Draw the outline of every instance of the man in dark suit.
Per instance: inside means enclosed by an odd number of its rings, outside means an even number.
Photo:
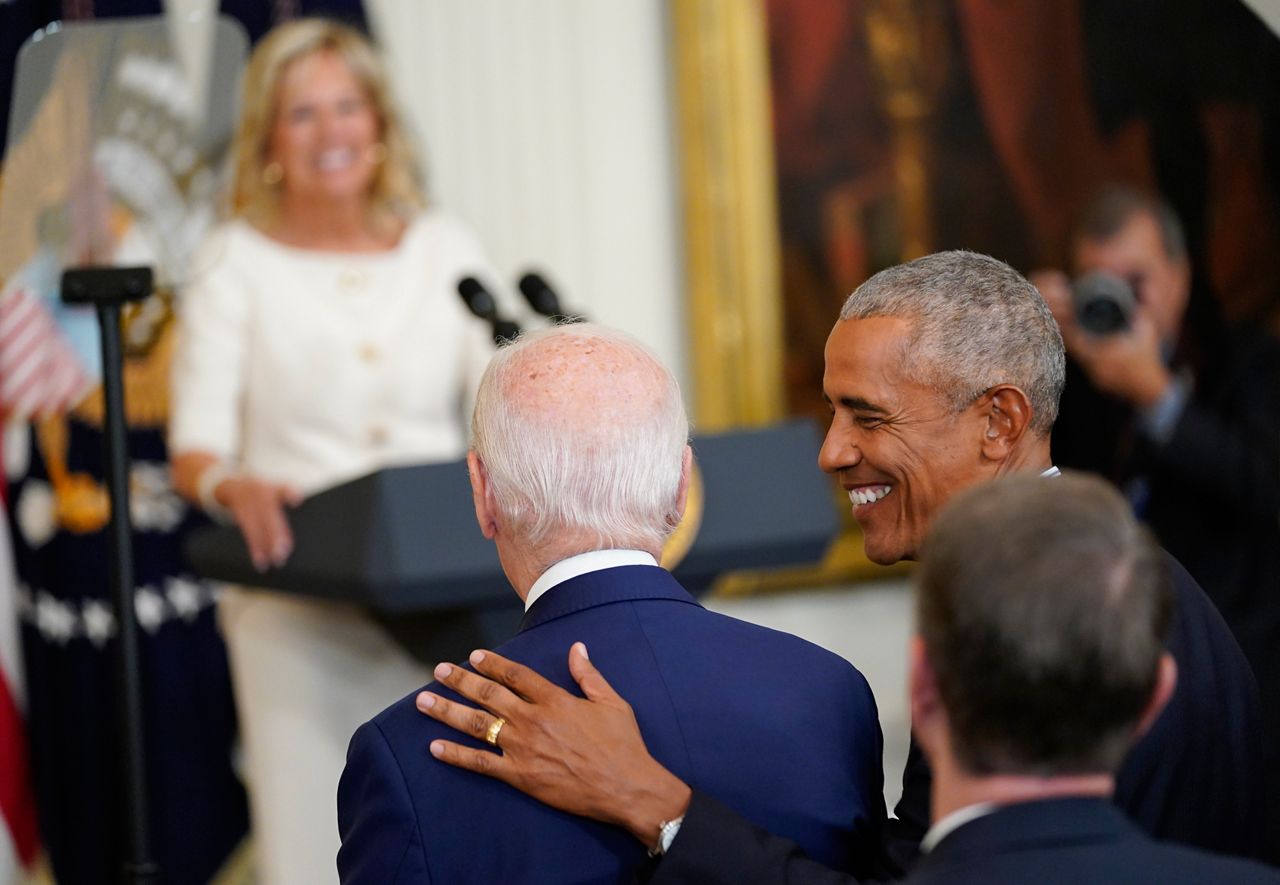
[[[958,491],[1013,473],[1053,474],[1048,443],[1063,385],[1064,359],[1062,339],[1042,297],[1022,276],[994,258],[948,251],[880,272],[850,296],[827,343],[824,390],[833,418],[819,463],[847,489],[871,559],[884,563],[915,558],[937,510]],[[1177,603],[1167,645],[1182,677],[1163,713],[1127,756],[1117,778],[1116,804],[1152,835],[1222,852],[1261,856],[1265,853],[1265,814],[1257,690],[1247,663],[1218,612],[1187,573],[1173,564]],[[631,743],[623,751],[577,755],[579,749],[533,741],[486,771],[553,805],[641,830],[648,822],[686,813],[668,856],[658,865],[654,881],[785,881],[790,848],[730,814],[703,791],[684,787],[645,791],[639,786],[658,781],[660,768]],[[889,826],[892,864],[900,871],[913,861],[915,849],[931,819],[929,765],[915,752],[904,776],[904,795]],[[572,719],[586,736],[620,715],[610,703],[556,696],[554,701],[522,705],[509,712],[540,728]],[[486,761],[444,742],[437,749],[442,759],[470,768]],[[509,676],[508,668],[491,660],[481,671],[500,680]],[[530,780],[529,770],[555,770],[558,776]],[[477,691],[456,678],[449,685]],[[469,724],[455,718],[452,724],[467,732]],[[446,709],[423,710],[446,719]],[[559,760],[573,752],[572,768]]]
[[[1174,688],[1178,669],[1163,646],[1174,604],[1165,556],[1146,530],[1137,524],[1123,498],[1100,479],[1071,474],[1049,484],[1025,476],[1002,479],[959,494],[933,523],[917,578],[917,633],[910,646],[909,692],[915,733],[932,766],[935,822],[923,840],[924,856],[907,880],[914,883],[1064,882],[1280,883],[1280,874],[1261,865],[1155,842],[1107,801],[1115,787],[1114,774],[1133,739],[1157,717]]]
[[[628,720],[669,772],[651,788],[691,783],[714,794],[748,820],[800,842],[808,853],[837,868],[861,873],[884,824],[881,739],[874,700],[864,679],[849,663],[801,639],[707,612],[657,563],[664,539],[680,520],[691,467],[688,424],[674,377],[638,344],[618,333],[580,323],[531,334],[496,354],[477,392],[469,465],[479,527],[495,543],[506,575],[527,607],[520,633],[500,651],[563,686],[573,686],[563,650],[583,639],[633,703]],[[628,881],[673,829],[667,821],[654,820],[642,844],[621,830],[552,810],[501,783],[440,763],[425,749],[453,732],[416,711],[410,695],[361,727],[352,739],[337,798],[342,844],[337,863],[344,883],[550,883]],[[531,737],[523,724],[458,706],[482,726],[471,747],[497,761]],[[439,707],[455,705],[459,696],[433,685]],[[441,664],[436,676],[449,677],[460,669]]]

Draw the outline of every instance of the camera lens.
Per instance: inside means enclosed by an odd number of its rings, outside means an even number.
[[[1094,335],[1109,335],[1125,330],[1129,325],[1136,302],[1132,288],[1122,278],[1103,272],[1096,272],[1085,275],[1074,282],[1072,289],[1072,296],[1078,322],[1083,329]]]

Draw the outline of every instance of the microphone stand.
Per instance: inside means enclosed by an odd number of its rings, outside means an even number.
[[[521,327],[513,321],[502,319],[495,315],[490,321],[492,326],[494,343],[499,347],[512,342],[521,335]]]
[[[109,572],[118,632],[115,654],[121,772],[125,786],[128,848],[124,865],[125,881],[142,885],[159,882],[159,869],[153,858],[150,835],[138,636],[133,596],[134,576],[129,496],[128,456],[122,378],[121,305],[148,297],[154,286],[150,267],[115,268],[98,267],[66,270],[61,279],[61,300],[68,304],[92,304],[96,308],[100,329],[104,400],[105,477],[110,500],[109,539]]]

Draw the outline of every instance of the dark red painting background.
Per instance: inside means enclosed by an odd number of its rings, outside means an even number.
[[[921,77],[934,83],[923,119],[929,251],[963,247],[995,255],[1024,271],[1064,263],[1071,221],[1093,188],[1107,181],[1125,181],[1159,189],[1181,214],[1199,277],[1229,320],[1278,324],[1280,105],[1280,42],[1239,0],[954,0],[770,0],[767,4],[783,258],[788,394],[792,412],[821,414],[822,346],[845,295],[874,271],[906,258],[902,199],[894,177],[896,119],[887,109],[886,71],[871,49],[868,17],[878,13],[933,27],[941,37],[916,59]]]

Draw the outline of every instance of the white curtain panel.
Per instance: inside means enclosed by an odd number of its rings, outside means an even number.
[[[400,103],[419,139],[431,199],[462,217],[479,233],[496,267],[508,278],[508,312],[525,305],[514,289],[517,277],[529,268],[544,271],[568,308],[632,333],[655,349],[683,380],[686,365],[677,170],[673,153],[675,112],[669,75],[666,3],[649,0],[365,0],[372,26],[386,54]]]

